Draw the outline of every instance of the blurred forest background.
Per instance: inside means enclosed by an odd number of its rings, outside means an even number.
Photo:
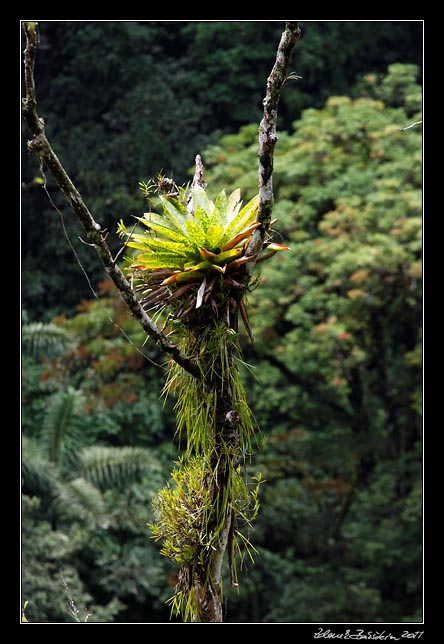
[[[421,119],[422,22],[301,22],[302,36],[293,53],[291,69],[303,79],[289,81],[281,98],[274,172],[276,230],[292,250],[266,263],[249,301],[255,344],[242,337],[245,361],[253,367],[243,375],[251,405],[267,443],[253,458],[251,473],[262,473],[261,508],[251,539],[260,554],[240,573],[240,591],[228,590],[226,622],[405,622],[422,620],[422,359],[421,336],[422,306],[422,127],[399,130]],[[146,524],[152,520],[151,499],[168,478],[178,454],[172,401],[161,400],[164,371],[141,355],[141,349],[156,364],[165,360],[126,312],[93,251],[78,238],[82,234],[51,178],[46,186],[64,221],[48,201],[37,160],[26,152],[28,133],[23,127],[22,272],[22,444],[23,478],[22,594],[29,622],[87,621],[135,623],[169,621],[168,597],[172,596],[178,569],[161,556]],[[284,24],[276,22],[41,22],[36,78],[39,107],[51,143],[97,221],[110,232],[106,241],[118,252],[117,222],[145,212],[148,206],[137,185],[162,171],[181,185],[191,180],[195,153],[202,154],[210,195],[240,187],[245,201],[257,193],[257,134],[266,82]],[[99,298],[95,298],[66,238],[67,234]]]

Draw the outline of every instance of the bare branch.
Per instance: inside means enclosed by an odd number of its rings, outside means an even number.
[[[155,340],[159,347],[187,371],[195,377],[200,377],[200,373],[194,362],[179,350],[152,320],[147,314],[137,299],[129,283],[113,258],[105,239],[105,233],[94,219],[84,202],[81,196],[54,152],[44,132],[44,121],[38,117],[34,77],[34,70],[37,47],[37,23],[24,22],[23,27],[26,37],[25,62],[25,86],[26,96],[23,100],[22,113],[34,138],[28,143],[28,151],[36,153],[48,169],[64,195],[85,231],[89,244],[94,247],[106,271],[118,289],[130,312],[137,320],[148,335]]]
[[[202,157],[198,154],[195,158],[195,166],[196,170],[190,187],[186,202],[186,207],[188,211],[192,215],[194,215],[192,195],[194,187],[198,186],[205,190],[208,187],[204,180]]]
[[[36,135],[43,132],[44,128],[44,121],[39,119],[37,112],[37,104],[35,90],[34,72],[37,46],[37,27],[38,23],[34,22],[24,22],[22,26],[26,36],[27,45],[24,53],[26,97],[22,101],[22,111],[32,133]]]
[[[404,131],[416,126],[422,124],[422,120],[420,121],[415,122],[408,126],[401,128],[399,128],[399,131]]]
[[[289,75],[288,70],[292,51],[301,34],[298,22],[286,22],[277,51],[275,64],[267,80],[266,94],[263,103],[264,107],[263,116],[259,126],[259,171],[258,175],[259,191],[259,205],[257,219],[262,224],[255,232],[247,250],[247,255],[256,256],[261,249],[270,222],[273,205],[273,186],[272,182],[274,149],[278,138],[276,131],[278,104],[284,85],[289,78],[297,78],[293,73]],[[254,258],[248,265],[248,271],[250,276],[255,263]]]

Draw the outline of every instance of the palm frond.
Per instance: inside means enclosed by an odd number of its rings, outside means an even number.
[[[60,516],[64,516],[96,524],[103,522],[105,512],[103,499],[100,490],[88,481],[81,477],[78,477],[60,486],[58,494],[53,503],[53,510]]]
[[[52,397],[42,425],[41,436],[42,441],[45,446],[47,456],[52,463],[63,471],[69,470],[82,446],[85,446],[85,435],[84,431],[85,423],[85,400],[82,392],[69,386],[66,391],[57,392]]]
[[[34,322],[26,324],[22,327],[22,344],[23,352],[31,357],[38,358],[43,355],[49,358],[57,357],[66,353],[77,345],[76,339],[63,328],[53,323],[46,323]]]
[[[22,441],[22,475],[23,491],[44,498],[50,499],[57,495],[59,487],[56,470],[44,456],[40,447],[37,442],[23,436]]]
[[[118,447],[92,446],[83,449],[79,455],[80,472],[85,479],[98,488],[102,490],[113,487],[124,490],[129,484],[139,480],[148,473],[159,473],[160,465],[149,449],[133,447]]]

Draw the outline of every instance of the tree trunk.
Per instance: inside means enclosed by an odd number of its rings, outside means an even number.
[[[206,571],[201,568],[197,565],[193,566],[192,573],[197,603],[197,617],[196,621],[203,622],[223,622],[223,602],[221,582],[222,563],[227,547],[232,526],[232,514],[230,511],[220,538],[217,551],[213,555],[209,564],[210,576],[210,580],[206,585],[205,580]]]
[[[195,559],[191,567],[189,582],[195,594],[196,606],[196,615],[193,621],[206,622],[223,622],[223,604],[221,580],[222,574],[222,563],[234,528],[233,505],[235,499],[231,498],[230,485],[230,476],[240,457],[240,431],[241,417],[236,408],[236,402],[233,398],[232,383],[232,376],[237,367],[233,353],[229,351],[224,354],[224,366],[221,358],[216,360],[209,358],[208,363],[203,366],[203,371],[207,376],[202,383],[204,391],[214,395],[214,415],[209,419],[213,433],[213,444],[210,459],[211,474],[208,478],[208,483],[212,505],[208,519],[208,532],[221,530],[216,546],[205,556],[202,550],[196,554]],[[227,334],[234,331],[233,327],[237,327],[237,315],[238,303],[231,297],[224,317],[226,321],[223,325]],[[231,569],[231,553],[229,553],[229,563]],[[210,320],[209,325],[214,324],[214,320]]]

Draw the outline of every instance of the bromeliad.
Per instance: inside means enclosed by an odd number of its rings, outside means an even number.
[[[243,296],[248,287],[246,264],[259,258],[245,253],[252,235],[261,224],[256,219],[259,200],[258,195],[243,206],[238,189],[228,196],[222,190],[213,203],[202,186],[194,186],[191,193],[192,204],[191,213],[186,207],[183,192],[176,196],[159,195],[163,214],[149,213],[136,219],[148,230],[141,232],[129,231],[121,220],[118,229],[120,236],[127,237],[126,246],[141,252],[132,259],[127,270],[131,272],[138,291],[142,293],[141,302],[146,310],[162,310],[169,305],[173,319],[180,320],[187,324],[194,324],[199,309],[210,310],[215,318],[226,312],[228,322],[230,314],[239,308],[250,337],[251,332]],[[279,250],[289,250],[287,246],[272,242],[270,234],[261,249],[270,251],[260,258],[266,259]],[[221,307],[221,301],[231,302],[229,306]],[[232,315],[232,327],[236,329],[235,315]]]

